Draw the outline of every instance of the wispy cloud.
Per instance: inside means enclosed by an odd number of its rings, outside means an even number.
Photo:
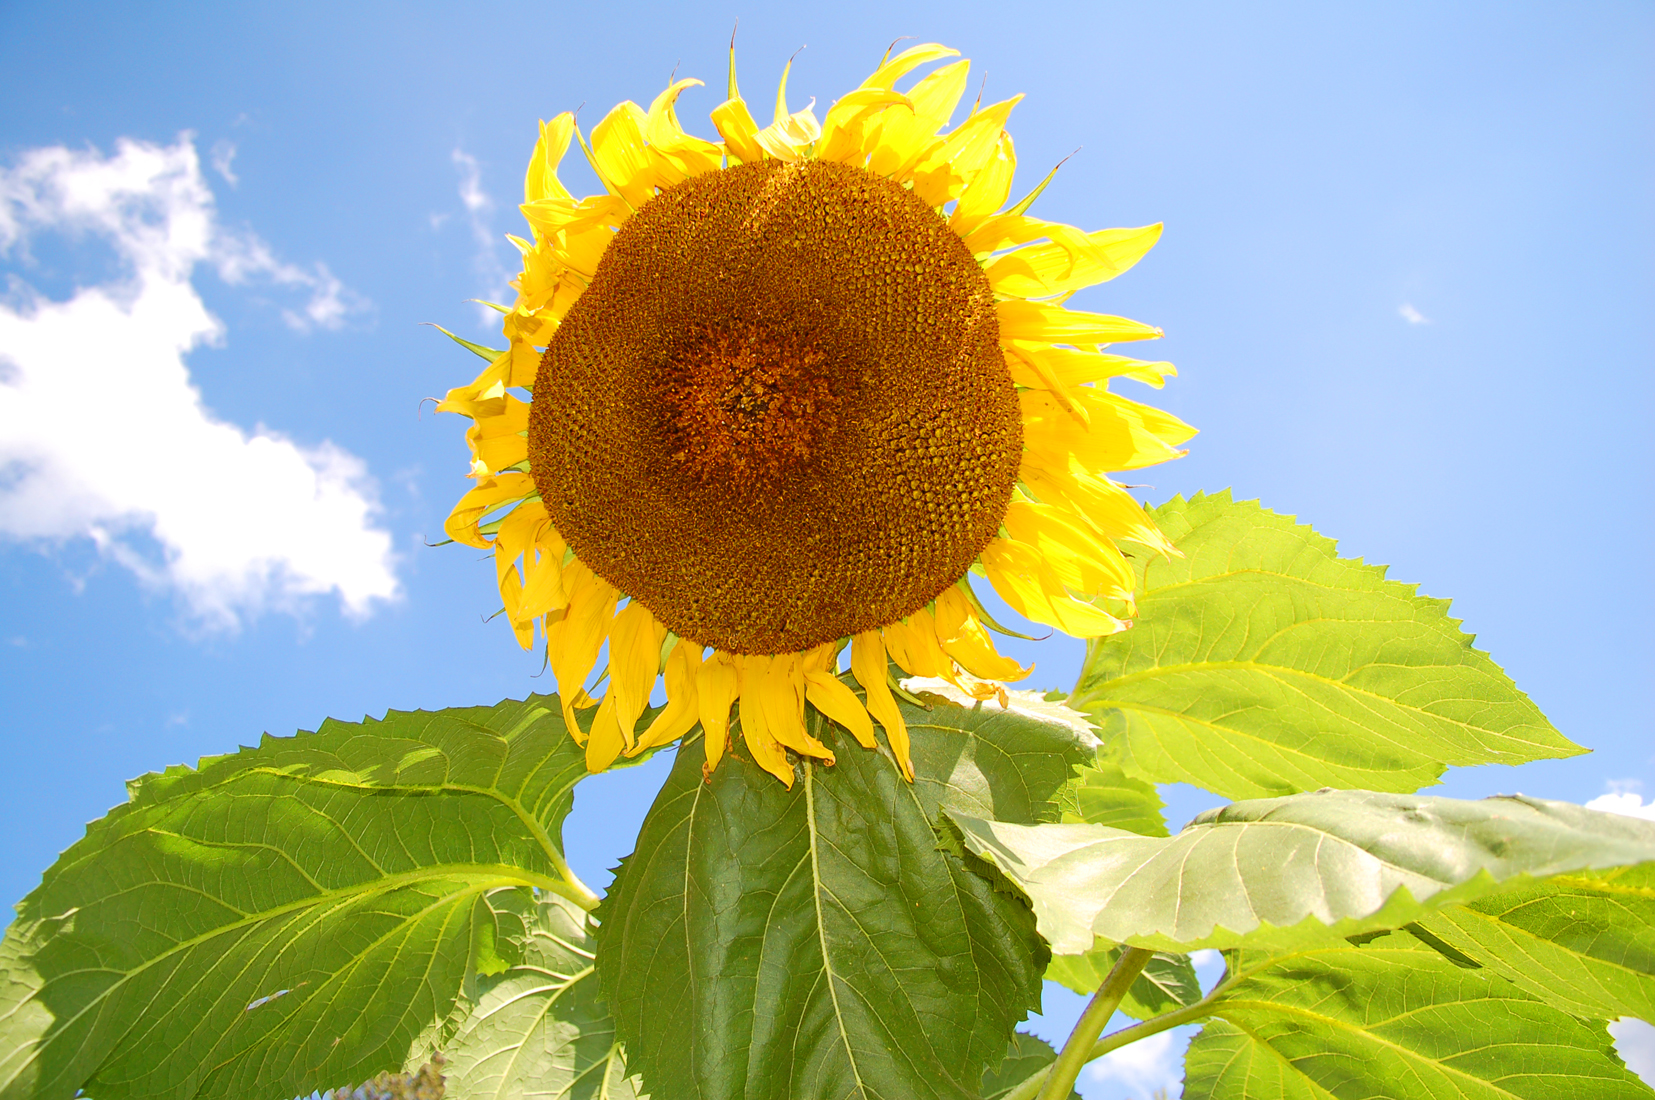
[[[223,342],[224,326],[206,308],[191,279],[205,263],[231,284],[266,281],[304,293],[305,303],[287,311],[288,323],[299,330],[339,327],[360,302],[321,264],[307,270],[280,261],[255,234],[221,225],[190,134],[169,147],[122,139],[112,156],[57,147],[30,150],[0,176],[0,253],[25,252],[31,235],[97,235],[111,243],[125,270],[109,283],[81,287],[67,301],[50,300],[14,280],[15,302],[0,305],[0,538],[56,541],[84,537],[149,584],[177,592],[204,625],[228,628],[266,607],[293,609],[308,596],[336,592],[348,612],[359,616],[398,591],[390,533],[377,525],[376,490],[361,460],[329,442],[306,448],[261,425],[250,432],[213,416],[190,379],[184,356],[199,345]]]
[[[460,174],[458,193],[465,210],[474,245],[474,268],[480,280],[479,297],[494,301],[510,301],[511,293],[508,286],[511,276],[501,258],[504,247],[503,238],[494,230],[492,219],[496,201],[482,187],[480,166],[475,158],[459,149],[452,151],[452,160]],[[488,325],[498,324],[498,314],[487,307],[479,305],[479,317]],[[433,215],[433,229],[441,223]]]
[[[210,155],[211,165],[233,188],[239,184],[239,178],[234,172],[232,166],[238,147],[232,142],[220,139],[212,148]]]
[[[1410,303],[1403,303],[1399,308],[1398,313],[1405,321],[1412,325],[1430,324],[1432,322]]]
[[[1084,1080],[1099,1084],[1112,1083],[1133,1095],[1149,1096],[1163,1090],[1175,1094],[1180,1090],[1184,1072],[1183,1055],[1197,1028],[1184,1026],[1142,1039],[1119,1049],[1088,1065],[1083,1075]]]

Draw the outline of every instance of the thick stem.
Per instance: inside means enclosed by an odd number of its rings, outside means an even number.
[[[1127,947],[1088,1005],[1055,1061],[1049,1069],[1038,1094],[1039,1100],[1067,1100],[1082,1067],[1093,1057],[1092,1049],[1106,1024],[1133,983],[1153,956],[1153,952],[1135,947]]]
[[[602,899],[577,877],[560,852],[553,848],[548,848],[548,854],[563,881],[548,887],[554,892],[574,902],[587,912],[595,911]]]

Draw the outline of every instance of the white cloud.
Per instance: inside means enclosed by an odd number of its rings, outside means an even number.
[[[474,157],[456,148],[452,153],[452,159],[461,176],[458,193],[465,210],[475,246],[474,267],[482,282],[481,295],[489,300],[510,302],[512,296],[508,285],[512,276],[501,261],[501,243],[492,227],[493,198],[482,188],[480,166]],[[487,327],[499,324],[499,315],[487,306],[478,305],[479,317]],[[440,220],[434,215],[431,220],[434,229],[440,225]]]
[[[338,327],[356,306],[355,298],[320,264],[312,273],[279,261],[255,235],[221,226],[190,135],[170,147],[122,140],[113,156],[58,147],[29,150],[11,169],[0,169],[0,252],[26,252],[31,235],[51,233],[101,236],[111,244],[127,271],[112,282],[79,288],[67,301],[52,301],[13,281],[21,301],[0,305],[0,538],[55,541],[84,537],[149,584],[174,590],[207,626],[229,627],[267,607],[292,609],[307,596],[336,592],[349,613],[359,615],[397,592],[390,533],[376,525],[378,506],[363,462],[329,442],[306,448],[261,425],[251,433],[212,416],[190,378],[183,356],[202,343],[220,343],[225,332],[190,282],[197,265],[209,263],[232,285],[260,278],[309,294],[288,321],[297,328]]]
[[[211,165],[233,188],[239,184],[239,178],[231,168],[238,149],[234,143],[222,139],[214,144],[211,151]]]
[[[1586,808],[1641,818],[1655,822],[1655,801],[1645,804],[1639,794],[1631,791],[1617,791],[1600,796],[1585,803]]]
[[[1405,303],[1398,308],[1399,315],[1411,325],[1429,324],[1430,320],[1411,304]]]
[[[1082,1076],[1088,1081],[1099,1084],[1115,1084],[1134,1096],[1150,1096],[1163,1091],[1170,1095],[1179,1095],[1182,1089],[1184,1052],[1197,1029],[1191,1026],[1169,1030],[1137,1041],[1119,1049],[1088,1065]]]
[[[1628,1067],[1648,1084],[1655,1086],[1655,1026],[1636,1018],[1624,1017],[1608,1024],[1608,1029],[1614,1040],[1617,1051]]]

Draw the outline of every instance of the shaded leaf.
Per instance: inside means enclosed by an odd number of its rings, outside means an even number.
[[[1033,1074],[1056,1060],[1057,1052],[1048,1042],[1032,1035],[1017,1031],[1013,1037],[1011,1047],[1001,1064],[985,1073],[980,1088],[983,1100],[999,1100]],[[1070,1100],[1080,1100],[1079,1094],[1071,1090]]]
[[[489,708],[389,714],[383,721],[326,722],[318,733],[262,740],[260,746],[135,781],[131,801],[91,825],[27,897],[0,947],[0,1095],[66,1099],[82,1087],[102,1100],[150,1096],[235,1097],[289,1095],[418,1063],[446,1038],[456,1000],[480,971],[518,965],[525,935],[520,915],[531,886],[564,890],[557,836],[584,768],[582,752],[566,734],[555,698],[533,697]]]
[[[1573,755],[1583,750],[1562,737],[1448,614],[1448,601],[1419,596],[1415,586],[1384,580],[1384,568],[1337,556],[1335,543],[1287,517],[1232,500],[1227,492],[1169,501],[1154,511],[1157,522],[1185,556],[1167,559],[1146,551],[1136,557],[1141,594],[1135,628],[1093,642],[1072,702],[1098,717],[1106,743],[1127,770],[1155,782],[1187,782],[1235,799],[1278,795],[1332,786],[1403,792],[1434,783],[1448,765],[1519,762]]]
[[[1172,951],[1242,944],[1288,946],[1404,925],[1429,911],[1489,894],[1505,881],[1655,861],[1655,824],[1559,802],[1507,796],[1471,801],[1424,796],[1331,791],[1243,802],[1201,814],[1177,836],[1163,839],[1085,824],[1027,826],[976,819],[951,811],[969,851],[992,861],[1033,903],[1041,932],[1058,955],[1091,951],[1095,940]]]
[[[1655,864],[1644,864],[1597,875],[1566,875],[1500,892],[1433,914],[1421,922],[1424,930],[1452,948],[1493,969],[1528,992],[1576,1015],[1609,1019],[1626,1016],[1655,1020]]]
[[[838,754],[833,768],[801,762],[791,792],[742,758],[727,760],[703,783],[697,750],[684,751],[644,822],[635,854],[623,862],[602,912],[597,968],[632,1067],[655,1098],[974,1097],[984,1071],[1001,1060],[1014,1025],[1037,1005],[1046,957],[1026,905],[943,848],[933,827],[940,806],[986,808],[1032,820],[1057,814],[1052,798],[1096,742],[1068,723],[940,704],[928,711],[905,706],[918,781],[903,782],[886,750],[867,751],[823,723],[817,732]]]
[[[449,1097],[458,1100],[633,1100],[641,1096],[628,1076],[607,1010],[599,1000],[594,965],[594,946],[586,927],[586,912],[562,898],[550,897],[542,902],[520,963],[480,988],[476,1005],[449,1044]]]
[[[1164,806],[1154,785],[1128,774],[1116,763],[1100,758],[1093,764],[1083,768],[1065,789],[1061,798],[1063,822],[1099,824],[1148,836],[1167,837],[1169,833],[1162,811]]]
[[[1584,1021],[1532,997],[1488,970],[1460,968],[1404,933],[1392,933],[1362,947],[1344,945],[1272,958],[1244,951],[1231,961],[1239,976],[1215,1001],[1214,1016],[1187,1049],[1185,1100],[1323,1100],[1329,1097],[1407,1100],[1618,1100],[1655,1095],[1620,1063],[1603,1022]]]
[[[1199,980],[1188,955],[1156,952],[1121,1002],[1117,1010],[1135,1019],[1145,1020],[1199,1001],[1202,996]],[[1099,988],[1124,949],[1115,946],[1102,948],[1080,955],[1053,956],[1045,977],[1080,994],[1092,994]]]

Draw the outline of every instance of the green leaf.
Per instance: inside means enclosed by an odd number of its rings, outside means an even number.
[[[1186,1055],[1185,1100],[1325,1100],[1329,1097],[1407,1100],[1618,1100],[1655,1094],[1621,1064],[1602,1021],[1584,1021],[1527,994],[1487,970],[1461,968],[1404,933],[1394,933],[1362,947],[1346,945],[1272,958],[1248,951],[1231,961],[1238,975],[1215,1002],[1214,1019],[1193,1040]]]
[[[1538,879],[1589,868],[1610,868],[1655,860],[1655,824],[1559,802],[1503,796],[1472,802],[1425,796],[1331,791],[1243,802],[1202,814],[1174,838],[1152,838],[1095,825],[1021,825],[981,820],[950,810],[969,851],[993,862],[1033,902],[1039,928],[1056,954],[1082,954],[1101,941],[1171,951],[1239,945],[1284,947],[1401,926],[1430,911],[1485,895],[1511,880]]]
[[[641,1095],[627,1073],[607,1010],[599,1001],[592,943],[584,910],[563,899],[551,896],[542,902],[520,964],[481,986],[474,1008],[449,1044],[449,1100],[637,1100]]]
[[[642,826],[636,853],[624,860],[602,912],[597,968],[630,1062],[656,1100],[681,1098],[974,1097],[984,1071],[1001,1060],[1014,1025],[1037,1005],[1046,957],[1027,907],[941,844],[933,826],[942,805],[1013,814],[1026,821],[1057,816],[1053,798],[1096,741],[1072,722],[938,704],[931,711],[905,706],[918,781],[905,783],[884,749],[869,752],[822,722],[817,732],[837,753],[835,767],[801,763],[791,791],[738,755],[702,781],[699,742],[686,746]]]
[[[1576,1015],[1610,1019],[1626,1015],[1655,1021],[1655,864],[1641,864],[1597,876],[1567,875],[1499,892],[1435,914],[1421,922],[1423,931],[1481,964],[1489,967],[1530,993]]]
[[[1202,996],[1199,981],[1188,955],[1158,952],[1152,957],[1119,1005],[1118,1011],[1135,1019],[1145,1020],[1199,1001]],[[1045,977],[1078,993],[1089,994],[1097,991],[1125,948],[1116,946],[1097,949],[1082,955],[1053,956]]]
[[[1147,836],[1166,837],[1169,833],[1162,812],[1164,805],[1153,785],[1128,774],[1117,764],[1103,758],[1102,754],[1091,766],[1083,767],[1060,796],[1063,807],[1062,820],[1066,823],[1086,823],[1103,825]]]
[[[1154,511],[1156,520],[1185,556],[1168,560],[1148,552],[1137,555],[1141,595],[1135,628],[1094,642],[1072,701],[1099,718],[1105,742],[1126,770],[1156,782],[1187,782],[1235,799],[1285,794],[1330,786],[1404,792],[1434,783],[1448,765],[1519,762],[1572,755],[1584,751],[1558,734],[1532,703],[1447,615],[1448,602],[1416,595],[1416,586],[1384,580],[1384,568],[1337,557],[1335,543],[1286,517],[1231,499],[1227,493],[1170,501]]]
[[[0,948],[0,1095],[54,1100],[84,1089],[101,1100],[143,1097],[287,1096],[416,1064],[447,1037],[457,997],[481,972],[519,965],[525,933],[522,920],[530,886],[569,892],[557,836],[584,768],[583,753],[565,733],[555,697],[535,697],[490,708],[389,714],[382,721],[326,722],[318,733],[262,740],[261,746],[136,781],[129,802],[90,826],[24,901]]]
[[[985,1073],[980,1088],[982,1100],[1000,1100],[1030,1076],[1056,1060],[1057,1051],[1043,1039],[1018,1031],[1013,1036],[1011,1048],[999,1066]],[[1078,1093],[1071,1091],[1069,1100],[1081,1100]]]

